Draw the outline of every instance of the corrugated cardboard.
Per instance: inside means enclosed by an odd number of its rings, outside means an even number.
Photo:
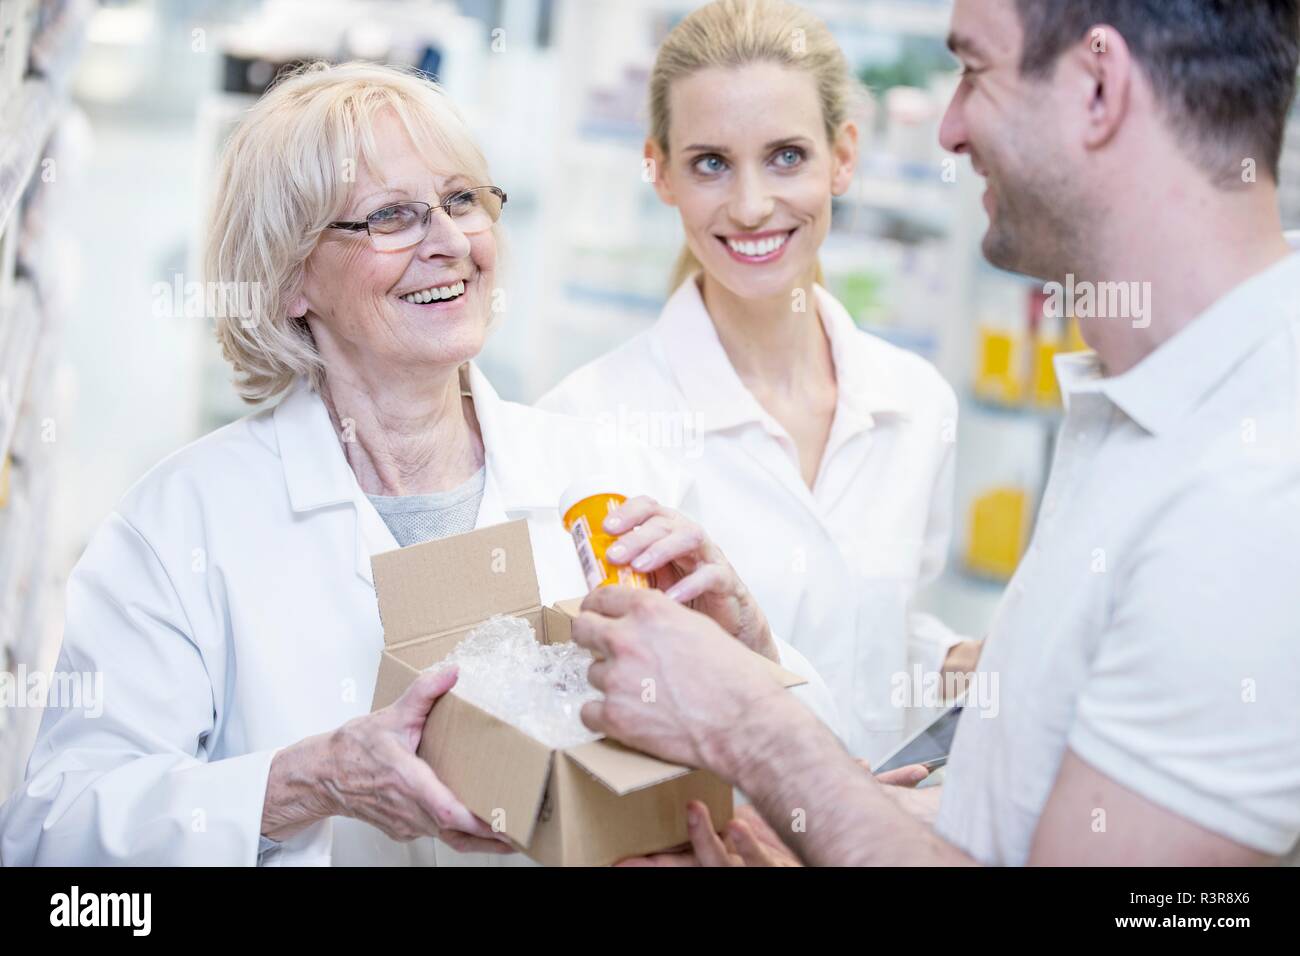
[[[661,851],[688,842],[684,805],[694,798],[705,803],[718,826],[732,817],[732,789],[713,774],[665,762],[604,739],[556,751],[456,695],[454,690],[434,704],[417,751],[471,811],[503,832],[534,860],[549,865],[606,865],[626,857]],[[372,706],[375,710],[394,702],[423,669],[446,657],[472,628],[495,614],[512,614],[528,619],[542,643],[568,642],[578,601],[562,602],[563,609],[542,607],[527,522],[522,520],[376,555],[372,564],[385,640]],[[799,677],[772,664],[779,679],[789,687],[804,681]]]

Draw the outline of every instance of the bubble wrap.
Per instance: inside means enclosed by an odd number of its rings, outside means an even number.
[[[452,692],[553,748],[560,749],[599,739],[600,735],[589,730],[579,719],[583,703],[603,698],[587,681],[587,670],[592,661],[591,652],[572,643],[547,645],[537,642],[531,623],[519,617],[496,615],[468,633],[448,657],[434,667],[456,664],[460,674]]]

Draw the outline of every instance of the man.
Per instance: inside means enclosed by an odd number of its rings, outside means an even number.
[[[1067,411],[1033,539],[996,613],[979,668],[998,677],[998,713],[964,713],[943,788],[917,792],[879,786],[784,691],[706,620],[657,595],[605,589],[588,597],[574,637],[601,657],[590,673],[607,700],[583,711],[590,726],[665,758],[711,768],[747,792],[770,831],[752,814],[721,842],[693,806],[695,852],[713,862],[782,858],[784,842],[806,862],[822,864],[1263,864],[1294,856],[1300,829],[1300,608],[1294,581],[1300,547],[1300,262],[1283,240],[1275,182],[1286,116],[1294,95],[1300,30],[1297,0],[956,0],[949,44],[966,69],[940,132],[945,148],[969,156],[987,182],[985,255],[996,265],[1056,282],[1049,292],[1073,291],[1090,353],[1057,362]]]

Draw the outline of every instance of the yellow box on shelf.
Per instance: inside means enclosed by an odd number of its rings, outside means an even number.
[[[1002,404],[1017,404],[1023,399],[1025,387],[1023,379],[1022,344],[1020,336],[1012,331],[982,324],[978,330],[977,365],[973,389],[979,398]]]
[[[1029,519],[1029,499],[1025,490],[1015,486],[1001,486],[992,489],[976,499],[972,505],[966,559],[968,569],[977,574],[1003,580],[1010,578],[1019,562],[1025,546]]]

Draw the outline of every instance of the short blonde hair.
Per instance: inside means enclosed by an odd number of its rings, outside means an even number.
[[[786,0],[717,0],[690,13],[670,31],[658,50],[649,83],[650,135],[665,155],[669,155],[670,95],[673,82],[708,68],[738,68],[760,63],[769,63],[810,73],[816,84],[828,140],[833,144],[842,123],[864,91],[855,81],[844,54],[825,23],[806,10]],[[676,264],[671,285],[674,290],[701,266],[689,248],[684,248]],[[818,281],[823,281],[819,264]]]
[[[306,375],[319,390],[325,370],[305,320],[288,314],[288,304],[300,291],[305,263],[323,231],[342,214],[361,162],[373,171],[382,168],[373,133],[380,114],[395,113],[418,150],[448,157],[460,168],[453,170],[483,186],[490,183],[487,165],[466,124],[441,87],[416,72],[362,61],[335,65],[317,61],[303,66],[282,77],[252,108],[233,133],[222,154],[204,257],[205,280],[219,289],[258,289],[252,316],[218,312],[215,330],[224,355],[234,368],[236,389],[246,402],[259,403],[283,393],[298,376]]]

